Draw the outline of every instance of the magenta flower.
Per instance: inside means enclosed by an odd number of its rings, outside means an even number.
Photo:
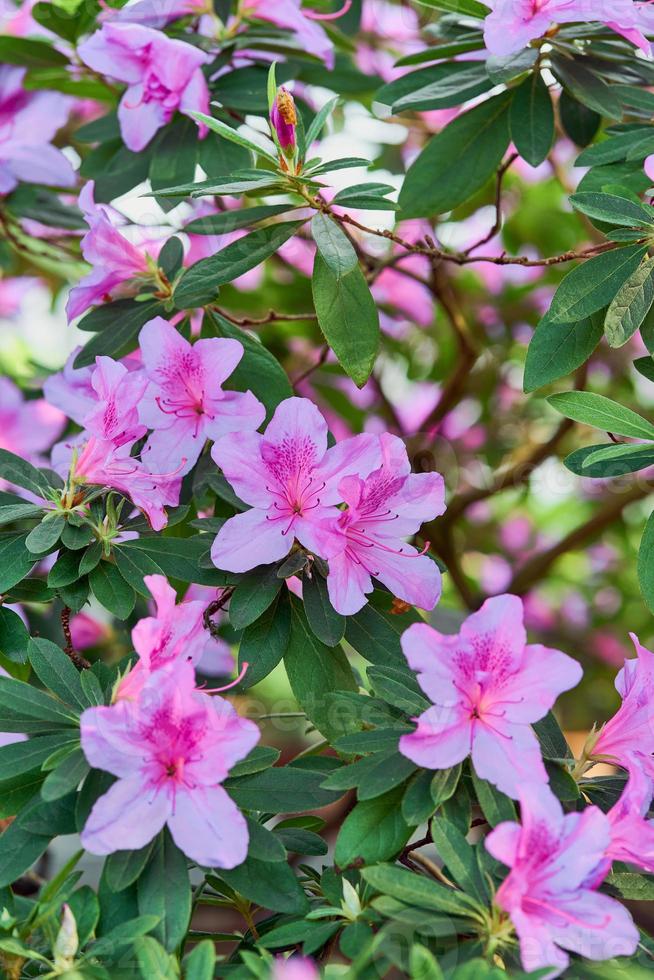
[[[349,438],[327,449],[327,424],[317,408],[307,399],[292,397],[280,403],[264,434],[245,432],[229,434],[213,446],[212,455],[239,498],[253,508],[227,520],[218,533],[212,548],[212,559],[218,568],[238,572],[280,560],[287,555],[296,539],[307,548],[322,556],[335,535],[324,522],[338,515],[335,505],[342,500],[338,485],[343,477],[357,474],[366,477],[380,462],[379,439],[366,434]]]
[[[601,882],[600,870],[607,871],[605,853],[610,841],[610,821],[596,806],[587,807],[583,812],[564,815],[560,804],[547,785],[526,782],[520,789],[521,824],[506,822],[499,825],[486,837],[485,844],[491,855],[512,869],[494,897],[496,904],[510,916],[519,938],[523,968],[529,972],[551,967],[543,980],[559,976],[569,964],[567,949],[595,961],[633,953],[637,948],[639,935],[628,911],[618,902],[594,890]]]
[[[203,615],[207,603],[200,601],[188,601],[177,604],[175,591],[163,575],[144,575],[144,581],[155,601],[156,615],[140,619],[131,632],[133,645],[140,659],[119,685],[117,696],[133,698],[138,695],[150,674],[172,663],[187,662],[195,665],[202,656],[208,635],[204,628]]]
[[[607,859],[635,865],[650,873],[654,872],[654,821],[647,819],[654,791],[654,785],[651,779],[635,764],[630,769],[629,777],[625,788],[620,798],[607,814],[611,829],[611,839],[607,851]]]
[[[140,406],[140,420],[153,431],[143,452],[143,458],[157,469],[174,470],[182,476],[194,466],[207,439],[216,440],[228,433],[256,430],[265,418],[265,408],[251,392],[224,391],[221,386],[233,372],[243,356],[243,345],[236,340],[215,338],[203,339],[192,345],[166,320],[156,317],[142,328],[139,338],[145,373],[150,382]]]
[[[97,395],[91,383],[91,379],[95,369],[90,365],[79,369],[73,366],[77,356],[82,348],[78,346],[71,352],[62,370],[46,378],[43,385],[43,390],[48,402],[62,411],[71,419],[79,425],[83,425],[86,417],[94,408],[97,399]]]
[[[640,644],[636,635],[632,633],[631,638],[636,648],[637,657],[626,660],[615,681],[615,686],[622,698],[622,704],[614,716],[605,724],[589,746],[589,753],[592,758],[606,758],[628,769],[641,765],[649,776],[654,778],[654,760],[652,756],[654,749],[654,654]]]
[[[139,424],[138,407],[147,385],[147,379],[142,371],[130,372],[124,365],[107,356],[98,356],[91,378],[91,386],[97,399],[95,404],[83,420],[83,424],[89,433],[111,443],[117,448],[128,442],[132,444],[146,433],[146,427]]]
[[[437,473],[411,474],[406,448],[402,440],[387,433],[379,437],[383,465],[364,479],[353,475],[340,480],[338,490],[347,507],[331,524],[335,537],[327,556],[329,563],[328,589],[332,604],[337,611],[345,615],[354,614],[366,604],[366,595],[373,590],[372,578],[378,579],[397,597],[425,609],[433,609],[441,594],[441,575],[435,561],[402,540],[415,534],[423,523],[443,513],[445,509],[443,477]]]
[[[154,530],[162,530],[167,524],[166,506],[176,506],[179,502],[181,480],[176,473],[157,474],[152,472],[139,460],[131,455],[132,444],[126,443],[117,448],[111,441],[91,436],[82,446],[81,451],[75,460],[72,479],[75,484],[83,484],[114,488],[127,496],[146,516]]]
[[[400,751],[418,765],[430,769],[444,769],[454,766],[470,755],[477,775],[491,782],[510,797],[517,798],[520,786],[529,781],[548,782],[538,743],[531,725],[545,716],[561,693],[574,687],[583,676],[580,665],[564,653],[538,644],[527,644],[521,600],[512,594],[489,598],[479,610],[464,621],[458,634],[445,636],[426,624],[413,624],[402,636],[402,649],[411,668],[417,672],[419,684],[434,704],[417,719],[417,730],[400,738]]]
[[[623,36],[649,54],[652,47],[643,34],[641,29],[648,29],[642,20],[639,4],[635,4],[630,0],[592,0],[592,4],[585,0],[491,0],[486,4],[492,7],[492,11],[486,18],[484,24],[484,38],[487,49],[494,55],[505,56],[520,51],[534,39],[542,37],[553,24],[590,21],[599,21]]]
[[[146,845],[166,824],[177,846],[198,865],[231,868],[243,862],[247,854],[248,833],[245,819],[221,785],[232,766],[246,756],[260,739],[257,725],[239,717],[230,702],[195,691],[193,667],[188,663],[161,670],[149,678],[136,700],[122,700],[112,706],[88,708],[81,717],[81,746],[91,766],[111,772],[119,779],[94,805],[81,835],[82,845],[92,853],[102,855],[125,849],[136,850]]]
[[[123,140],[128,148],[137,152],[145,147],[160,128],[168,124],[176,111],[189,116],[196,111],[209,113],[209,97],[207,84],[200,66],[211,60],[209,55],[192,45],[169,37],[157,30],[131,23],[107,23],[78,47],[78,53],[84,63],[94,70],[128,85],[119,105],[118,116]],[[206,134],[206,127],[200,127],[201,133]]]
[[[262,20],[294,33],[299,47],[324,62],[330,69],[334,67],[334,48],[325,30],[313,21],[318,19],[311,11],[301,9],[301,0],[277,0],[273,4],[267,0],[244,0],[240,7],[241,16]],[[344,10],[337,12],[337,16],[346,11]]]
[[[13,190],[20,181],[64,187],[72,187],[76,181],[72,166],[62,152],[51,145],[51,140],[67,121],[70,102],[68,98],[55,92],[39,91],[30,92],[24,88],[25,68],[8,65],[0,65],[0,194],[5,194]]]
[[[92,271],[81,279],[78,284],[71,289],[66,309],[69,322],[83,313],[91,306],[119,298],[137,295],[145,284],[152,280],[153,265],[147,254],[128,241],[113,224],[111,208],[101,205],[96,205],[94,201],[94,181],[89,181],[80,192],[79,205],[89,226],[89,230],[81,240],[81,247],[84,257],[93,267]]]

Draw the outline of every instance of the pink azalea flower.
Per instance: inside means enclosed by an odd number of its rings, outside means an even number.
[[[167,824],[176,845],[199,866],[231,868],[243,862],[247,854],[248,834],[245,819],[221,785],[232,766],[246,756],[260,739],[257,725],[239,717],[229,701],[196,692],[193,667],[184,663],[158,672],[149,678],[136,700],[122,700],[112,706],[88,708],[81,717],[81,739],[84,752],[91,766],[108,771],[119,779],[94,805],[81,836],[83,846],[93,854],[106,855],[118,850],[142,848]]]
[[[189,116],[194,111],[209,112],[209,95],[206,81],[200,67],[211,60],[210,56],[193,45],[171,38],[160,32],[137,24],[107,23],[100,30],[78,46],[78,53],[84,63],[96,71],[128,85],[119,105],[118,114],[122,137],[127,147],[136,152],[144,148],[160,128],[168,124],[176,111]],[[201,127],[201,133],[206,135],[206,127]]]
[[[205,631],[206,642],[197,666],[199,672],[209,676],[230,675],[234,668],[234,654],[229,643],[220,637],[214,636]],[[221,596],[224,590],[205,586],[194,583],[189,586],[184,597],[184,602],[201,601],[205,610],[208,604]],[[211,617],[214,624],[219,623],[223,613],[219,612]]]
[[[20,313],[25,297],[41,282],[37,277],[29,276],[13,276],[15,277],[0,278],[0,318],[7,319],[12,319]]]
[[[631,0],[592,0],[592,4],[585,0],[495,0],[486,4],[492,7],[492,11],[486,18],[484,24],[484,38],[487,49],[494,55],[505,56],[520,51],[534,39],[542,37],[553,24],[592,21],[598,21],[624,36],[649,55],[652,47],[643,34],[641,28],[647,29],[641,18],[641,13]]]
[[[631,637],[636,649],[637,657],[626,660],[615,680],[615,686],[622,698],[622,704],[616,713],[603,727],[592,745],[592,758],[605,757],[628,769],[640,765],[650,777],[654,778],[654,760],[652,756],[654,749],[654,654],[641,645],[635,634],[631,633]]]
[[[121,8],[107,8],[101,15],[102,21],[127,22],[133,24],[139,24],[156,29],[161,29],[174,20],[189,16],[197,17],[211,12],[211,6],[209,0],[139,0],[139,2],[133,3]]]
[[[650,873],[654,872],[654,821],[646,819],[654,793],[654,782],[635,764],[631,768],[626,786],[620,798],[607,814],[611,828],[611,839],[607,851],[607,859],[635,865]]]
[[[443,477],[437,473],[412,474],[405,444],[398,437],[385,433],[379,437],[382,465],[364,479],[354,474],[343,478],[338,485],[339,494],[347,506],[330,524],[336,538],[327,555],[329,562],[328,590],[333,607],[344,615],[354,614],[366,604],[366,595],[373,590],[372,577],[378,579],[396,596],[421,608],[432,609],[440,597],[441,575],[436,562],[403,541],[405,537],[415,534],[423,523],[443,513],[445,509]]]
[[[543,980],[559,976],[569,964],[567,949],[595,961],[633,953],[637,948],[639,935],[628,911],[618,902],[594,890],[602,882],[597,869],[608,870],[604,858],[610,839],[610,820],[596,807],[592,806],[579,813],[564,814],[559,802],[547,786],[526,782],[519,791],[522,825],[508,821],[499,825],[487,837],[485,843],[491,855],[512,869],[494,897],[496,904],[510,916],[519,938],[523,968],[529,972],[551,967]]]
[[[147,379],[142,371],[130,372],[127,367],[107,356],[97,356],[96,367],[91,376],[91,384],[97,400],[90,412],[84,419],[83,424],[88,432],[102,439],[112,442],[117,448],[128,442],[132,444],[146,433],[146,428],[138,422],[138,407],[147,386]]]
[[[137,295],[145,284],[152,279],[153,271],[152,260],[148,261],[148,255],[126,239],[114,225],[110,208],[94,202],[94,182],[89,180],[80,193],[79,203],[90,229],[81,240],[81,247],[84,257],[93,267],[92,271],[81,279],[78,284],[71,289],[66,309],[69,322],[83,313],[91,306],[114,299]]]
[[[264,434],[245,432],[229,434],[213,446],[212,455],[237,495],[252,508],[227,520],[218,533],[212,548],[212,559],[217,567],[238,572],[283,559],[291,549],[294,539],[318,554],[323,554],[328,540],[334,535],[325,525],[325,519],[338,516],[335,507],[342,499],[338,486],[343,477],[357,474],[366,477],[380,462],[379,441],[374,436],[365,434],[346,439],[331,448],[327,449],[327,424],[315,405],[306,399],[292,397],[279,404]]]
[[[538,742],[531,725],[545,716],[561,693],[574,687],[582,677],[582,667],[565,653],[536,644],[528,644],[524,626],[522,601],[516,596],[504,595],[488,599],[479,611],[469,616],[455,635],[444,635],[426,624],[413,624],[402,636],[402,649],[411,668],[418,672],[418,682],[434,704],[418,718],[416,731],[400,738],[400,751],[418,765],[431,769],[444,769],[455,765],[470,755],[478,776],[491,782],[507,795],[517,798],[520,786],[529,781],[548,782]]]
[[[116,447],[112,441],[92,436],[85,443],[74,465],[73,479],[75,483],[114,488],[129,498],[146,516],[154,530],[162,530],[167,524],[166,506],[176,506],[179,502],[181,481],[177,473],[154,474],[139,460],[131,455],[132,444],[128,442]]]
[[[163,575],[149,575],[144,577],[144,582],[155,600],[156,612],[154,616],[142,618],[134,627],[131,634],[134,647],[140,659],[119,685],[117,696],[133,698],[139,694],[150,674],[172,663],[187,662],[194,664],[198,662],[204,650],[207,635],[202,620],[207,603],[200,601],[188,601],[177,604],[177,594]]]
[[[71,637],[74,649],[81,651],[95,646],[108,640],[112,634],[109,626],[83,611],[71,617],[70,622]]]
[[[300,48],[324,62],[331,70],[334,66],[334,51],[332,43],[323,28],[313,21],[319,18],[311,16],[311,11],[301,9],[301,0],[277,0],[273,4],[266,0],[244,0],[240,7],[240,16],[265,21],[295,34],[297,43]]]
[[[176,471],[183,475],[194,466],[207,439],[216,440],[228,433],[256,430],[265,418],[265,408],[251,392],[224,391],[221,386],[233,372],[243,356],[243,345],[236,340],[216,338],[202,339],[192,345],[167,321],[157,316],[142,328],[139,338],[145,373],[150,382],[140,406],[139,414],[142,422],[153,431],[142,455],[156,468]]]
[[[13,190],[20,181],[65,187],[72,187],[75,182],[75,175],[72,167],[62,152],[51,145],[51,141],[67,120],[70,100],[58,93],[45,91],[27,91],[24,86],[25,68],[8,65],[0,65],[0,194],[5,194]]]
[[[319,980],[320,974],[314,961],[309,958],[297,955],[293,955],[286,958],[279,956],[275,957],[271,975],[272,980]]]
[[[25,400],[21,391],[9,378],[0,377],[0,447],[37,464],[41,462],[41,454],[49,448],[65,426],[66,420],[63,413],[43,399]]]

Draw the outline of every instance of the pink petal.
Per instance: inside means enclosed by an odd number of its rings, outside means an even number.
[[[266,488],[270,481],[271,476],[262,459],[261,448],[263,438],[260,434],[252,432],[225,435],[212,447],[211,454],[214,461],[220,468],[239,498],[246,503],[256,507],[269,507],[275,499]]]
[[[327,581],[329,597],[334,609],[342,615],[353,615],[361,609],[367,603],[366,594],[372,591],[373,587],[370,576],[362,565],[351,560],[343,551],[342,553],[329,558],[329,573]]]
[[[442,634],[424,622],[411,625],[403,634],[400,641],[404,655],[409,665],[418,675],[418,681],[422,689],[431,700],[442,705],[452,705],[458,703],[461,696],[455,684],[455,666],[453,655],[459,644],[459,636]]]
[[[176,795],[173,812],[167,822],[176,845],[190,858],[201,866],[230,869],[240,864],[246,859],[249,839],[245,818],[221,786],[208,787],[196,787],[192,790],[179,790]]]
[[[291,397],[281,402],[276,409],[264,435],[264,443],[274,447],[291,447],[296,451],[298,446],[306,447],[307,452],[311,448],[315,463],[320,463],[327,449],[327,424],[316,406],[306,398]]]
[[[135,774],[126,779],[121,779],[95,802],[81,835],[81,841],[84,848],[91,853],[99,855],[109,854],[119,850],[136,850],[146,845],[164,826],[171,810],[171,801],[166,793],[156,791],[145,783],[142,774]]]
[[[231,518],[221,527],[211,549],[211,556],[216,567],[232,572],[243,572],[262,564],[270,564],[284,558],[288,553],[293,543],[293,534],[283,534],[288,525],[285,520],[267,520],[267,513],[257,509],[252,509]]]
[[[475,723],[472,744],[472,761],[476,772],[479,777],[493,783],[500,791],[513,798],[518,798],[521,786],[526,782],[547,782],[547,775],[542,759],[538,740],[529,726],[511,725],[499,718],[492,718],[487,725],[483,720]]]
[[[419,766],[436,770],[449,768],[464,760],[470,753],[473,730],[472,722],[467,711],[459,706],[448,708],[434,706],[426,710],[417,720],[418,724],[416,731],[401,737],[399,743],[400,752]]]
[[[321,501],[325,504],[338,504],[342,499],[339,484],[342,479],[350,476],[365,477],[381,464],[381,449],[378,437],[364,433],[341,441],[327,451],[315,474],[318,481],[324,481],[326,485],[321,494]]]
[[[242,433],[247,430],[256,430],[265,419],[266,411],[264,406],[254,395],[251,391],[241,392],[230,391],[222,393],[220,399],[212,403],[211,410],[216,413],[212,421],[207,417],[205,428],[208,439],[216,441],[231,432]]]

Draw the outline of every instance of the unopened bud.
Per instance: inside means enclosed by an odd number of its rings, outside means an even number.
[[[58,970],[64,970],[70,968],[74,961],[79,945],[76,921],[71,909],[68,905],[64,903],[61,925],[53,949],[55,965]]]
[[[292,160],[297,148],[296,137],[297,113],[293,97],[283,85],[278,91],[270,113],[270,120],[276,134],[279,145],[285,157]]]

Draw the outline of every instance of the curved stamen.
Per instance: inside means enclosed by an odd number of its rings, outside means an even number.
[[[305,17],[311,20],[322,21],[330,21],[338,19],[346,14],[352,6],[352,0],[345,0],[343,6],[338,10],[334,12],[321,14],[312,10],[304,9],[302,12]]]
[[[233,681],[226,685],[218,688],[199,688],[204,693],[209,694],[220,693],[228,690],[238,685],[243,679],[249,667],[249,662],[244,662],[241,670],[238,676]]]

